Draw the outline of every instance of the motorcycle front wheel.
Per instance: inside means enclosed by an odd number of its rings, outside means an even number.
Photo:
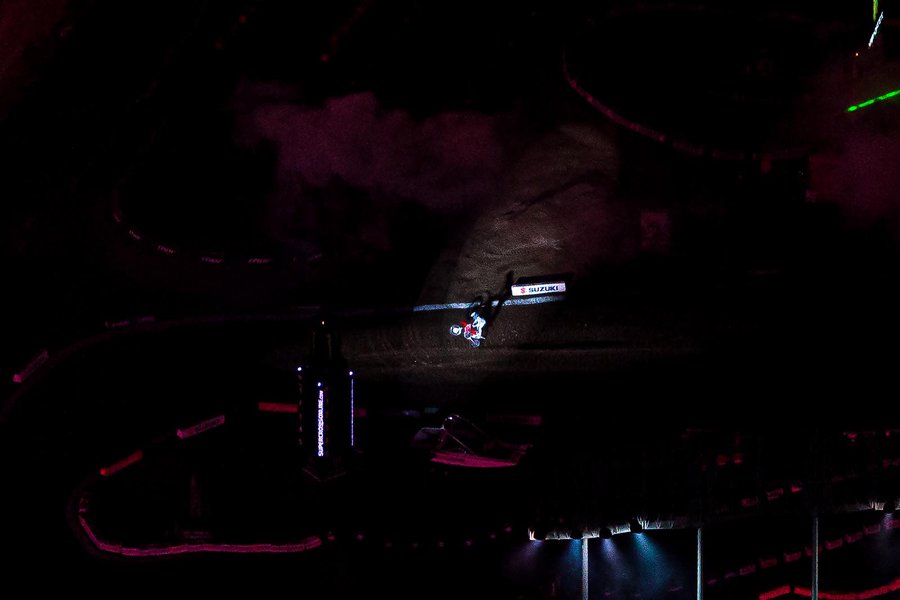
[[[459,325],[457,324],[453,324],[455,325],[451,325],[449,331],[451,335],[458,336],[462,333],[463,328]]]

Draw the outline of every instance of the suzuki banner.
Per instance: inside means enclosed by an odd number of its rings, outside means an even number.
[[[512,286],[512,296],[525,296],[541,294],[563,293],[567,290],[565,282],[550,282],[527,285],[516,285]]]

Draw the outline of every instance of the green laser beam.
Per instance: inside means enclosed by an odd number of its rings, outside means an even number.
[[[871,105],[877,102],[885,100],[895,96],[900,95],[900,89],[895,90],[857,104],[851,106],[846,109],[847,112],[853,112],[857,110]]]

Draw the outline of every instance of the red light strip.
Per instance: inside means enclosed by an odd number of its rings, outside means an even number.
[[[288,413],[298,413],[300,407],[296,404],[268,402],[258,402],[258,410],[265,412]]]
[[[773,501],[783,496],[784,492],[784,488],[777,488],[777,489],[766,491],[766,496],[768,501]]]
[[[48,351],[45,349],[39,352],[21,371],[14,374],[13,379],[13,383],[21,383],[38,369],[42,365],[48,360],[49,356]]]
[[[862,531],[857,531],[857,532],[845,534],[844,539],[848,544],[855,543],[861,540],[864,535]]]
[[[759,600],[771,600],[791,593],[791,588],[789,585],[785,585],[767,592],[763,593],[759,595]]]
[[[278,553],[297,553],[306,551],[322,546],[322,539],[317,536],[311,536],[296,543],[288,544],[271,544],[267,543],[253,544],[217,544],[213,543],[193,544],[185,544],[143,548],[123,546],[119,544],[112,544],[99,539],[86,522],[83,516],[79,516],[79,521],[83,530],[92,543],[100,550],[108,553],[131,557],[144,557],[167,556],[195,553],[267,554]]]
[[[568,63],[564,58],[563,63],[563,73],[570,88],[583,98],[586,102],[601,113],[611,121],[657,143],[666,144],[681,152],[697,156],[710,156],[715,159],[733,161],[760,160],[773,160],[803,156],[806,151],[804,147],[789,148],[774,152],[760,153],[749,153],[694,144],[686,140],[674,138],[661,131],[650,128],[633,121],[616,112],[593,96],[584,88],[580,86],[577,80],[569,71]],[[846,109],[850,111],[854,110],[862,105]]]
[[[225,423],[225,415],[218,415],[218,416],[205,420],[190,427],[176,430],[177,436],[181,439],[186,439],[188,438],[218,427]]]
[[[138,450],[127,457],[106,467],[100,469],[100,475],[106,477],[110,476],[139,461],[143,458],[143,450]]]
[[[832,540],[826,540],[819,548],[820,552],[840,549],[848,544],[852,544],[861,541],[864,536],[876,534],[885,529],[900,528],[900,520],[891,519],[882,525],[878,524],[866,526],[861,530],[850,532]],[[736,570],[725,573],[724,578],[727,579],[738,575],[745,576],[754,574],[757,570],[750,565],[746,565]],[[798,561],[802,558],[804,551],[783,552],[783,563],[786,564]],[[758,559],[760,568],[765,569],[776,567],[779,563],[777,556]],[[720,579],[713,577],[707,581],[707,585],[715,585]],[[804,550],[807,557],[812,557],[812,548],[806,546]],[[832,600],[847,600],[836,598]]]
[[[820,591],[818,596],[824,600],[866,600],[891,593],[900,590],[900,579],[895,579],[891,583],[868,590],[857,592],[836,592]],[[790,586],[782,586],[768,592],[763,593],[759,595],[759,600],[768,600],[791,593],[798,596],[807,597],[812,597],[811,589],[799,586],[796,586],[791,590]]]

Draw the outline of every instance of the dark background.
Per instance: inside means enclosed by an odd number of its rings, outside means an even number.
[[[882,520],[883,514],[842,512],[877,498],[896,501],[890,432],[898,423],[891,399],[896,358],[897,118],[894,98],[850,114],[845,107],[896,88],[896,26],[887,21],[870,50],[871,7],[741,3],[709,7],[552,3],[333,3],[326,9],[284,2],[47,2],[3,4],[0,138],[4,299],[0,361],[6,546],[15,572],[41,564],[74,573],[83,586],[114,579],[157,583],[213,576],[290,578],[298,563],[323,594],[341,597],[385,589],[412,596],[576,597],[580,555],[565,541],[536,559],[524,529],[602,523],[654,508],[711,523],[711,573],[719,579],[748,560],[809,545],[810,513],[827,511],[835,537]],[[148,457],[130,491],[136,515],[110,501],[114,535],[164,536],[152,523],[184,519],[192,474],[212,490],[240,490],[206,498],[219,512],[217,536],[269,537],[276,530],[319,535],[341,528],[337,545],[302,557],[201,557],[132,563],[93,557],[73,534],[71,501],[86,476],[161,435],[221,410],[248,417],[190,451]],[[259,419],[254,402],[293,397],[292,369],[308,353],[309,318],[323,308],[336,315],[369,412],[367,458],[350,488],[327,495],[299,483],[289,428]],[[413,433],[456,410],[484,422],[492,409],[542,414],[533,452],[511,480],[435,471],[406,448]],[[565,303],[505,308],[477,352],[445,333],[463,311],[409,312],[413,305],[465,302],[485,288],[496,292],[508,270],[521,277],[564,272],[573,278]],[[591,589],[619,597],[692,595],[692,529],[653,533],[666,543],[665,582],[625,567],[592,573]],[[860,591],[896,577],[889,534],[868,537],[823,572],[823,589]],[[808,585],[809,559],[796,564],[710,586],[708,594],[749,597],[784,584]],[[430,541],[472,529],[474,551],[455,538],[456,551],[384,552],[386,505],[407,536],[423,531]],[[801,481],[805,492],[785,512],[791,527],[769,531],[782,509],[717,509]],[[650,246],[641,219],[651,211],[667,215],[666,244]],[[44,348],[52,359],[22,386],[11,381]],[[308,505],[290,511],[291,499],[311,497],[330,510],[323,526]],[[361,551],[342,510],[354,525],[376,531]],[[248,439],[274,444],[271,454],[249,452]],[[716,461],[737,451],[749,457],[741,466]],[[625,556],[639,556],[632,541],[616,536]],[[509,541],[484,536],[510,525]],[[576,94],[573,80],[598,104]]]

